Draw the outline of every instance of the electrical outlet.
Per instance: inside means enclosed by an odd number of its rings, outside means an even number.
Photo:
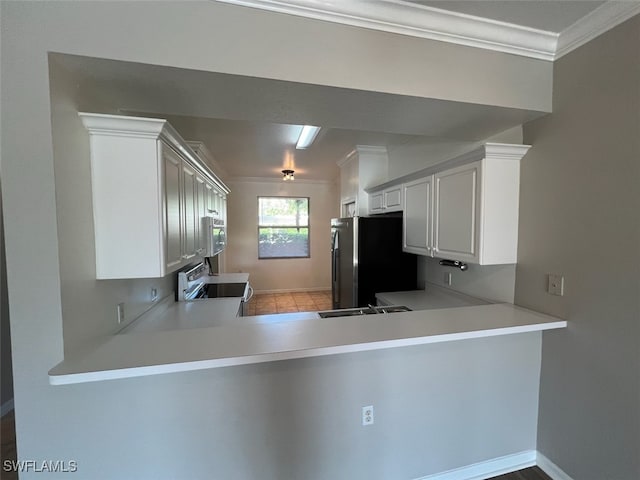
[[[373,406],[364,406],[366,407],[362,407],[362,424],[363,426],[372,425],[374,422],[374,415]]]
[[[151,292],[150,294],[151,298],[151,302],[155,302],[158,298],[158,292],[156,288],[151,288]]]
[[[548,283],[547,290],[549,294],[559,296],[564,296],[564,278],[562,275],[550,274],[548,276]]]
[[[452,281],[452,277],[451,272],[445,272],[443,278],[443,283],[446,285],[451,285]]]
[[[124,303],[120,303],[118,304],[117,305],[117,314],[118,324],[120,324],[124,322],[125,318],[124,307]]]

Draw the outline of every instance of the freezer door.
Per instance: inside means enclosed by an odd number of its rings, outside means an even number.
[[[332,292],[333,308],[348,308],[354,305],[356,288],[354,270],[354,225],[353,218],[332,219],[331,255],[332,267]]]
[[[332,226],[331,231],[331,275],[332,297],[333,309],[339,302],[339,262],[339,236],[338,229]]]

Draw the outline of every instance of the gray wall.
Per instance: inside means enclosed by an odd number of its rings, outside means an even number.
[[[484,266],[473,264],[468,264],[468,269],[464,271],[449,267],[441,266],[438,258],[424,257],[418,257],[418,288],[424,288],[424,281],[428,282],[473,296],[496,302],[514,303],[514,296],[516,272],[516,266],[512,264],[506,265],[492,265]],[[446,286],[443,281],[445,273],[451,273],[451,286]]]
[[[0,197],[0,405],[8,405],[13,398],[13,382],[11,352],[10,327],[7,288],[6,264],[4,242],[4,230],[2,210],[2,202]],[[0,186],[0,196],[1,194],[1,184]]]
[[[56,62],[54,55],[50,62],[49,80],[51,95],[51,110],[57,221],[59,266],[62,283],[60,292],[63,317],[64,349],[67,354],[120,329],[122,325],[117,322],[116,305],[122,301],[125,305],[125,322],[134,319],[153,305],[151,301],[151,288],[156,288],[160,299],[174,294],[172,276],[160,279],[118,280],[96,280],[95,265],[95,243],[93,225],[92,200],[89,158],[89,136],[76,112],[81,111],[115,113],[113,106],[96,101],[98,97],[85,95],[83,89],[76,88],[76,80]],[[122,239],[126,242],[126,231]]]
[[[353,474],[351,478],[388,478],[392,469],[401,477],[417,476],[535,447],[539,337],[535,334],[394,351],[63,387],[49,386],[46,372],[72,350],[112,332],[114,303],[122,298],[135,304],[152,285],[152,281],[103,283],[93,280],[92,235],[89,207],[86,137],[74,115],[74,109],[94,106],[75,91],[76,85],[54,66],[50,81],[48,51],[321,84],[543,110],[550,106],[550,66],[546,62],[287,16],[207,2],[0,2],[2,151],[4,219],[13,350],[18,453],[22,459],[77,459],[84,478],[121,478],[124,471],[132,478],[254,478],[257,471],[265,478],[283,478],[287,473],[314,470],[319,477]],[[378,404],[378,423],[369,431],[358,425],[361,405]],[[299,59],[299,44],[305,44],[310,56]],[[307,432],[323,434],[303,444]],[[415,412],[424,413],[426,404],[433,408],[417,421]],[[20,478],[42,478],[47,475],[31,473]],[[505,366],[504,356],[518,358]],[[497,432],[488,442],[486,431]],[[32,295],[35,280],[39,295]],[[102,105],[106,111],[120,106]]]
[[[77,459],[80,474],[55,475],[55,478],[162,480],[257,480],[365,480],[412,479],[512,453],[535,449],[541,338],[539,332],[430,345],[209,370],[75,385],[53,387],[33,429],[39,438],[28,446],[23,458]],[[375,425],[361,426],[361,407],[374,405]],[[23,478],[43,478],[42,473]]]
[[[523,159],[519,240],[519,260],[516,279],[515,303],[569,319],[569,329],[544,333],[538,449],[576,480],[627,480],[640,478],[640,304],[638,298],[640,287],[640,243],[638,211],[640,198],[640,18],[637,16],[557,61],[554,73],[554,114],[524,126],[524,140],[534,146]],[[545,273],[565,274],[565,297],[552,297],[545,293]]]

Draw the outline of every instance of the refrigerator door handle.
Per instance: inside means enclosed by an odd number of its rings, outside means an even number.
[[[331,251],[332,257],[332,297],[334,305],[339,304],[340,300],[339,296],[340,292],[339,285],[339,277],[338,273],[339,267],[339,250],[338,231],[334,229],[333,234]]]

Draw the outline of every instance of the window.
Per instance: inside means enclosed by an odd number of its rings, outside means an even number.
[[[258,197],[258,255],[259,259],[278,258],[309,258],[309,198],[301,197]]]

